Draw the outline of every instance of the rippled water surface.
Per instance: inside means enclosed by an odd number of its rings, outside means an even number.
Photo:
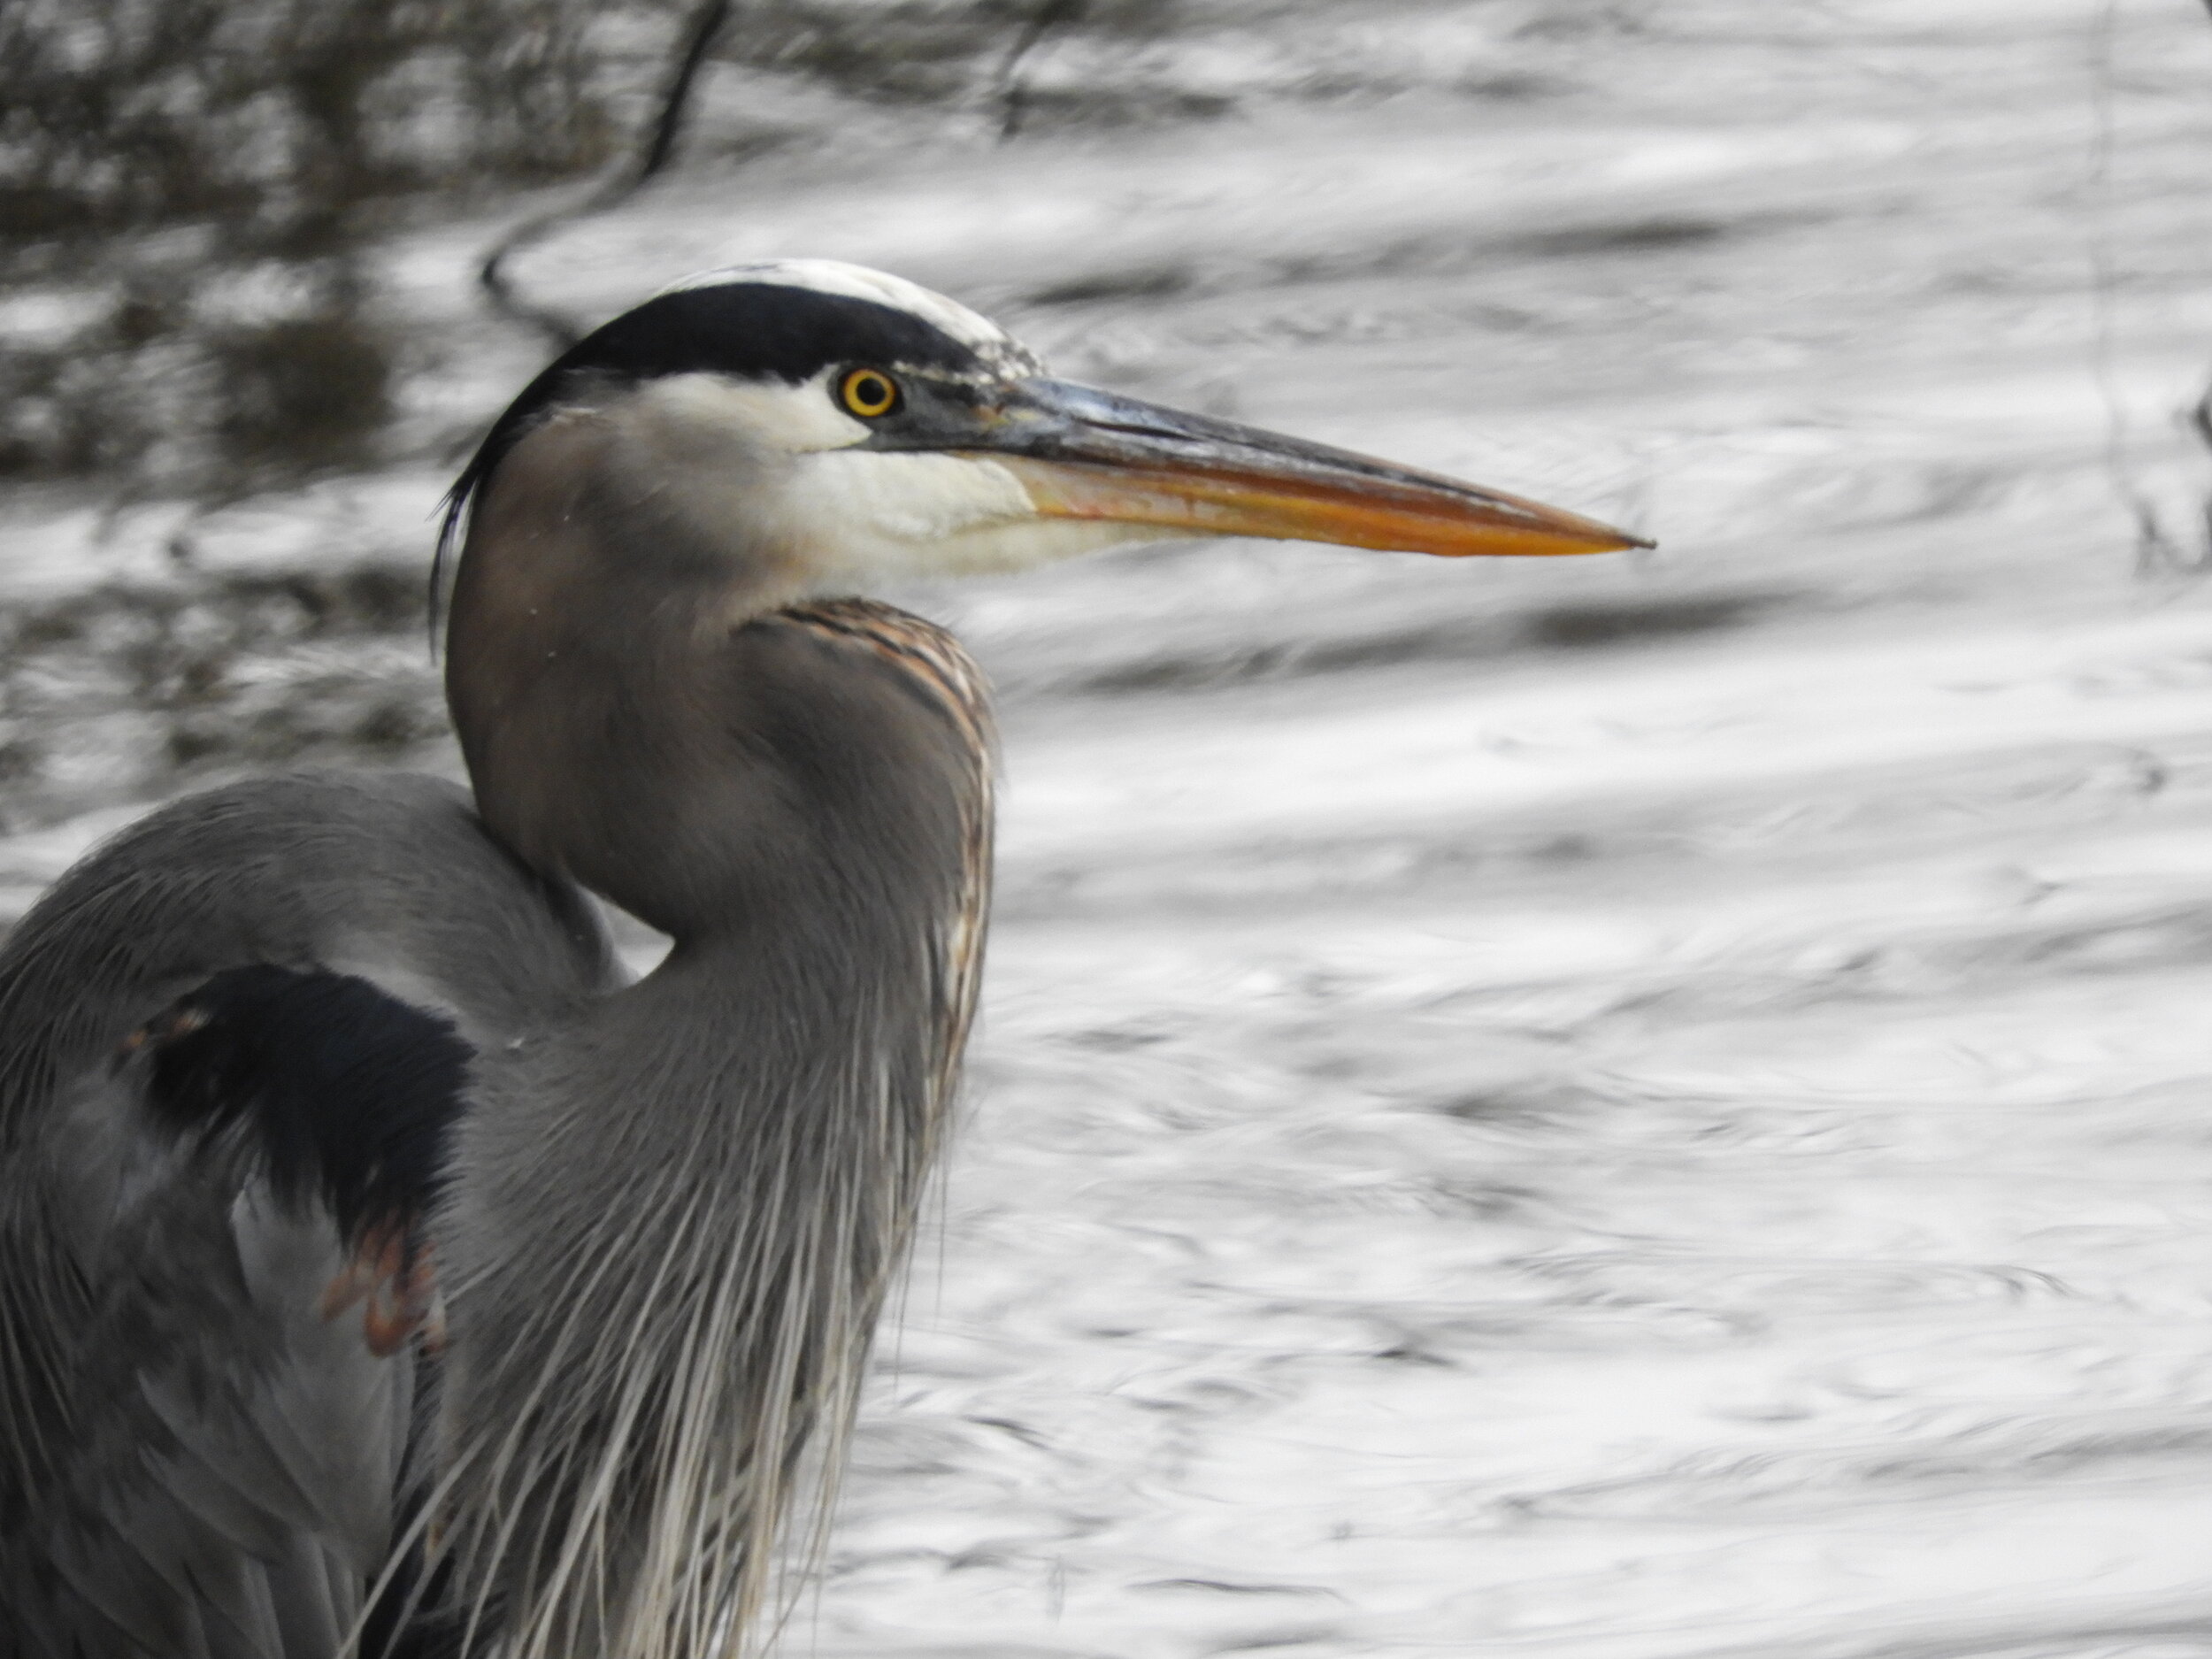
[[[1077,376],[1457,471],[1653,530],[1656,556],[1509,568],[1254,545],[1148,552],[914,599],[961,628],[1003,686],[1007,733],[1002,900],[970,1121],[874,1396],[823,1586],[794,1624],[795,1652],[902,1656],[1463,1654],[2186,1659],[2212,1652],[2212,606],[2190,573],[2211,473],[2173,420],[2212,359],[2212,26],[2189,4],[1693,4],[1310,8],[1187,41],[1176,73],[1244,95],[1231,116],[1164,130],[802,150],[734,176],[697,166],[641,208],[548,242],[524,265],[542,292],[603,310],[684,269],[767,253],[820,253],[891,266],[995,309]],[[227,725],[306,755],[434,716],[419,655],[342,587],[330,626],[246,632]],[[223,580],[419,558],[429,470],[211,519],[194,531]],[[119,811],[107,780],[180,752],[131,692],[104,682],[103,772],[58,783],[0,873],[25,895]],[[84,558],[127,585],[142,542],[61,519],[24,531],[20,604],[80,604],[55,565]],[[533,347],[480,343],[425,398],[473,419],[526,369]],[[475,244],[453,235],[398,249],[393,279],[436,325]],[[83,687],[34,655],[14,708]],[[2172,547],[2139,559],[2129,497],[2161,514]],[[726,85],[708,127],[745,113]]]
[[[2090,7],[1656,8],[1647,34],[1589,32],[1547,61],[1577,92],[1456,115],[1440,94],[1226,136],[1129,189],[1139,227],[1190,273],[1187,289],[1089,311],[1058,330],[1081,370],[1452,467],[1652,526],[1663,554],[1601,566],[1474,569],[1257,549],[1093,568],[954,602],[1010,689],[1004,895],[973,1123],[868,1441],[814,1627],[825,1653],[1165,1655],[1228,1651],[2103,1657],[2212,1655],[2212,615],[2192,583],[2138,577],[2111,462],[2175,526],[2204,479],[2166,422],[2205,365],[2212,31],[2185,6],[2117,13],[2101,154]],[[963,271],[964,225],[932,252]]]

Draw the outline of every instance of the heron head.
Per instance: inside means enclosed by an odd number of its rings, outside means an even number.
[[[1511,495],[1285,436],[1058,380],[997,326],[957,303],[895,277],[833,261],[790,261],[738,266],[691,277],[602,326],[541,373],[501,419],[456,488],[449,530],[508,455],[549,428],[588,426],[604,506],[658,519],[674,542],[740,561],[780,600],[856,593],[901,580],[1024,567],[1122,542],[1228,536],[1294,539],[1443,555],[1585,553],[1642,545],[1640,537]]]

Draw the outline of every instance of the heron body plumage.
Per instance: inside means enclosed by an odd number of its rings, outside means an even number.
[[[817,1431],[834,1463],[874,1323],[940,1144],[975,992],[988,869],[990,720],[979,672],[938,629],[885,607],[849,603],[774,612],[716,634],[674,613],[656,668],[669,703],[718,710],[680,755],[657,713],[603,686],[606,706],[564,730],[580,738],[573,763],[609,786],[590,801],[514,784],[504,796],[543,806],[498,820],[519,845],[568,849],[575,874],[675,934],[669,959],[644,981],[487,1068],[456,1151],[456,1193],[440,1255],[450,1289],[449,1399],[455,1421],[495,1427],[451,1436],[448,1537],[466,1580],[515,1609],[515,1653],[690,1655],[762,1605],[775,1562],[774,1531],[809,1477],[801,1455]],[[624,1099],[637,1092],[689,1110],[629,1113]],[[667,792],[687,775],[708,798],[687,802]],[[482,776],[503,776],[499,754],[472,756]],[[599,1624],[601,1608],[628,1609],[613,1629]],[[561,1238],[546,1217],[577,1217]]]
[[[993,727],[983,674],[949,634],[867,594],[903,577],[1018,566],[1163,534],[1296,536],[1446,554],[1589,552],[1635,541],[1584,518],[1433,475],[1058,382],[991,322],[895,278],[817,261],[716,272],[664,292],[585,339],[524,388],[459,478],[440,545],[452,569],[446,688],[474,798],[429,778],[306,776],[229,786],[157,811],[71,870],[0,948],[0,1657],[33,1659],[679,1659],[741,1651],[772,1604],[788,1517],[824,1519],[872,1333],[944,1138],[978,992],[991,866]],[[590,893],[667,933],[666,958],[634,984],[617,968]]]
[[[239,784],[178,803],[134,826],[67,873],[13,931],[0,963],[0,1652],[29,1659],[336,1654],[388,1556],[416,1403],[416,1361],[371,1356],[356,1324],[325,1319],[319,1303],[349,1253],[330,1218],[279,1203],[251,1136],[195,1133],[150,1111],[127,1041],[189,993],[229,971],[265,963],[357,975],[414,1006],[439,1010],[480,1053],[569,1013],[615,983],[613,963],[597,918],[572,887],[530,871],[483,832],[463,792],[440,780],[306,775]]]

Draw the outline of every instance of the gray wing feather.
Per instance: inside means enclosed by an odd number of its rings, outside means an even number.
[[[478,1048],[534,1030],[612,982],[611,956],[588,900],[526,872],[484,834],[459,791],[436,780],[396,776],[272,779],[182,801],[138,825],[67,874],[0,950],[0,1654],[28,1659],[331,1659],[390,1552],[418,1386],[414,1357],[372,1356],[356,1318],[323,1319],[317,1303],[345,1254],[327,1217],[282,1213],[246,1154],[189,1156],[150,1130],[129,1079],[109,1063],[126,1034],[216,972],[256,962],[356,972],[448,1016]]]

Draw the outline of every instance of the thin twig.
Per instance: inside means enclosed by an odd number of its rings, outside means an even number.
[[[653,136],[629,186],[634,190],[661,172],[673,154],[698,73],[711,46],[727,21],[731,0],[704,0],[694,19],[676,67],[664,91],[661,111],[653,131]]]
[[[1002,110],[999,142],[1009,142],[1018,134],[1027,111],[1027,86],[1016,78],[1018,66],[1051,31],[1078,22],[1086,9],[1087,0],[1042,0],[1024,27],[1000,66],[995,83]]]
[[[2115,365],[2116,326],[2109,208],[2114,145],[2113,70],[2116,22],[2116,0],[2103,0],[2092,21],[2089,46],[2093,136],[2087,186],[2092,320],[2092,373],[2106,417],[2103,465],[2113,495],[2134,523],[2137,574],[2195,570],[2202,565],[2202,556],[2177,545],[2149,494],[2142,487],[2132,461],[2127,410]]]
[[[2185,420],[2207,452],[2212,453],[2212,383],[2208,383],[2205,390],[2188,411]],[[2197,562],[2197,569],[2212,563],[2212,495],[2208,495],[2202,505],[2201,513],[2204,524],[2206,555]],[[2205,0],[2208,15],[2212,17],[2212,0]]]
[[[646,143],[635,160],[626,160],[583,190],[575,199],[526,219],[509,229],[484,257],[477,280],[494,310],[508,319],[536,330],[561,352],[574,345],[586,331],[570,317],[527,300],[518,292],[505,267],[511,257],[570,221],[608,210],[626,200],[666,167],[675,153],[702,66],[729,17],[732,0],[702,0],[683,35]]]

